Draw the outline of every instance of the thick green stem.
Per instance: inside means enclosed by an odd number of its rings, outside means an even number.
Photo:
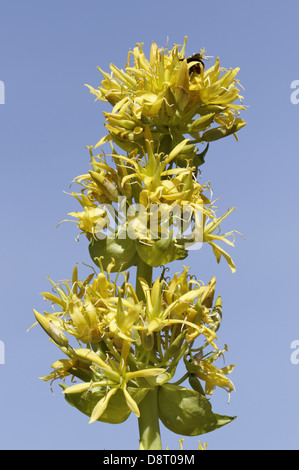
[[[141,446],[145,450],[162,450],[159,423],[158,411],[157,392],[157,386],[153,389],[148,391],[148,393],[139,405],[140,416],[138,420],[140,441]],[[148,284],[150,288],[152,284],[152,267],[147,264],[139,258],[137,266],[136,283],[136,294],[140,300],[144,300],[144,293],[141,285],[138,278],[143,278]]]
[[[157,393],[158,390],[156,386],[154,389],[148,391],[147,395],[145,397],[139,405],[140,415],[138,421],[139,427],[140,443],[143,450],[162,450],[162,446],[161,442],[159,422],[158,412]]]

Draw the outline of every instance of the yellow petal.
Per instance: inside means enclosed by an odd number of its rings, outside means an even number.
[[[97,403],[92,412],[91,417],[89,422],[90,424],[99,419],[106,409],[108,405],[110,398],[115,394],[119,387],[116,387],[112,389]]]
[[[70,386],[63,390],[63,393],[68,394],[76,393],[80,393],[87,390],[91,387],[92,383],[93,382],[89,382],[85,383],[81,383]]]
[[[112,371],[112,368],[105,362],[93,351],[89,349],[79,348],[80,349],[75,349],[75,354],[81,358],[95,363],[101,367],[107,369],[111,369]]]
[[[124,395],[126,400],[126,402],[130,410],[139,418],[140,416],[140,412],[136,402],[135,401],[128,392],[124,386],[123,391]]]

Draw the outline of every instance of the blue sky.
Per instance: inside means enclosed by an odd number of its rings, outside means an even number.
[[[72,178],[86,171],[89,159],[85,146],[95,144],[104,133],[102,113],[106,105],[94,101],[84,83],[97,87],[101,78],[97,66],[107,71],[110,61],[123,68],[129,50],[142,41],[147,52],[153,40],[160,46],[182,43],[188,35],[187,53],[191,54],[205,47],[208,56],[220,57],[221,66],[240,67],[239,79],[244,87],[247,126],[240,131],[238,143],[231,137],[211,145],[201,179],[211,182],[215,197],[221,197],[219,208],[238,207],[224,227],[240,231],[246,239],[239,237],[231,252],[238,271],[232,275],[224,261],[217,265],[208,247],[192,253],[186,262],[193,273],[206,282],[215,274],[224,305],[224,317],[218,341],[229,346],[226,361],[237,365],[232,377],[236,389],[228,405],[225,391],[217,392],[212,399],[214,412],[239,416],[234,422],[201,438],[212,449],[298,449],[299,389],[299,366],[291,362],[291,343],[299,338],[299,309],[297,303],[299,275],[299,257],[298,242],[299,106],[291,103],[291,82],[299,79],[298,26],[299,5],[296,1],[276,2],[254,0],[250,2],[186,0],[183,4],[177,0],[159,2],[116,1],[112,2],[66,0],[49,2],[12,0],[0,3],[0,79],[5,85],[5,104],[0,104],[0,150],[2,215],[1,220],[0,269],[1,291],[0,340],[5,350],[5,363],[0,365],[0,449],[134,449],[138,447],[138,430],[135,416],[118,426],[96,423],[89,425],[87,418],[66,404],[58,386],[54,384],[53,394],[47,384],[37,378],[49,373],[51,364],[59,358],[59,351],[38,327],[26,332],[34,321],[33,308],[42,311],[44,303],[39,293],[48,289],[48,276],[56,280],[70,277],[75,262],[89,262],[86,242],[75,242],[77,231],[75,224],[56,225],[75,207],[67,192]],[[163,446],[178,450],[178,437],[162,427]],[[185,438],[184,449],[196,449],[198,438]],[[175,262],[172,271],[181,270],[181,263]]]

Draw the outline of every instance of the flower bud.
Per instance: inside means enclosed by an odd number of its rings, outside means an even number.
[[[145,332],[141,331],[140,334],[142,346],[146,351],[149,351],[153,349],[154,345],[154,335],[153,333],[147,334]]]
[[[68,340],[64,333],[61,331],[59,327],[57,327],[53,321],[48,319],[35,310],[34,309],[34,314],[37,320],[40,325],[44,330],[53,340],[58,346],[64,347],[68,347]]]
[[[222,303],[221,296],[219,295],[216,300],[214,307],[210,316],[211,319],[214,323],[215,324],[211,327],[210,327],[212,331],[216,332],[219,328],[222,320]]]
[[[188,103],[189,99],[189,72],[187,63],[184,59],[177,73],[176,83],[174,89],[174,93],[176,101],[177,108],[181,111],[183,111]]]
[[[104,171],[100,173],[92,171],[88,171],[90,175],[93,180],[107,197],[110,201],[114,202],[118,202],[118,199],[119,193],[117,189],[113,183],[106,177]]]

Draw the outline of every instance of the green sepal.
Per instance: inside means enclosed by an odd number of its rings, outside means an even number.
[[[189,384],[191,385],[192,389],[205,396],[205,393],[203,388],[199,380],[196,376],[195,374],[189,374],[188,381],[189,379]]]
[[[194,166],[197,168],[205,163],[205,157],[208,151],[209,147],[209,143],[208,142],[203,152],[199,153],[194,156],[193,162],[193,166]]]
[[[208,151],[209,147],[209,143],[208,142],[205,148],[202,152],[198,153],[194,153],[191,158],[183,158],[179,155],[176,159],[176,162],[179,167],[184,168],[188,166],[197,168],[205,163],[205,157]]]

